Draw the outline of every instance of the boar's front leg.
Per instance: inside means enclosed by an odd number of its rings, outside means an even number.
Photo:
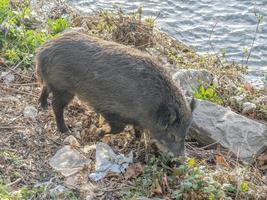
[[[65,124],[64,117],[63,115],[64,109],[73,98],[74,96],[75,95],[67,91],[63,91],[52,89],[53,96],[52,105],[56,120],[58,131],[63,132],[61,133],[69,132],[69,130]]]

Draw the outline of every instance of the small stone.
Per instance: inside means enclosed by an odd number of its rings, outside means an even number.
[[[68,137],[64,139],[64,143],[67,144],[72,145],[70,146],[80,147],[80,145],[76,138],[73,136],[72,135],[68,136]]]
[[[234,106],[238,106],[236,107],[241,108],[244,100],[246,96],[244,95],[246,94],[242,94],[242,95],[230,97],[230,103]]]
[[[267,95],[263,95],[259,97],[258,97],[254,100],[252,101],[256,104],[264,104],[262,105],[267,104]]]
[[[23,113],[24,117],[28,118],[35,119],[35,118],[37,115],[37,109],[33,106],[26,106],[24,109]]]
[[[97,130],[97,127],[93,124],[92,124],[89,129],[89,132],[93,134],[95,134]]]
[[[80,140],[82,139],[81,134],[81,132],[80,131],[76,131],[72,133],[74,137]]]
[[[194,94],[198,87],[202,85],[206,86],[210,86],[212,84],[215,77],[209,72],[206,70],[193,70],[195,69],[186,70],[182,69],[184,70],[179,70],[175,73],[174,73],[172,77],[173,79],[181,88],[185,93],[186,95],[191,96]]]
[[[15,77],[12,73],[8,72],[3,72],[1,73],[1,77],[6,85],[7,84],[8,84],[15,80]]]
[[[244,114],[253,113],[255,110],[257,106],[253,103],[249,102],[245,102],[244,104],[243,102],[242,109],[242,114]]]
[[[65,199],[65,196],[66,192],[70,191],[65,187],[61,185],[59,185],[54,188],[50,190],[50,197],[53,199]]]
[[[79,122],[75,123],[75,126],[78,127],[82,127],[82,122]]]

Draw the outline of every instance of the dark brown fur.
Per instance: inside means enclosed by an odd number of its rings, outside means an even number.
[[[154,138],[158,140],[165,147],[176,155],[183,155],[184,149],[184,142],[187,130],[190,125],[192,117],[191,109],[179,88],[177,88],[163,68],[147,55],[137,50],[112,42],[105,41],[94,37],[90,37],[80,33],[65,33],[58,38],[48,42],[39,50],[36,58],[37,64],[37,73],[43,82],[43,88],[40,101],[42,107],[47,107],[47,98],[50,91],[53,95],[52,105],[56,118],[56,120],[59,131],[64,132],[69,131],[64,122],[63,113],[64,108],[72,99],[76,95],[94,108],[96,112],[102,114],[109,123],[111,127],[111,132],[114,133],[122,131],[126,124],[133,124],[149,130]]]

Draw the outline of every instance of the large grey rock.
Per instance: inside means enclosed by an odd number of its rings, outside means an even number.
[[[193,95],[198,87],[202,85],[207,86],[211,85],[213,83],[214,79],[213,75],[207,71],[205,70],[197,70],[191,69],[187,70],[185,69],[181,69],[183,70],[176,71],[172,76],[173,80],[185,91],[186,95],[191,96]]]
[[[241,159],[247,162],[253,163],[253,156],[261,153],[267,146],[267,124],[260,123],[243,116],[235,113],[229,109],[215,104],[207,101],[196,100],[196,107],[194,111],[194,114],[192,126],[189,132],[190,137],[195,139],[204,145],[210,144],[216,142],[217,142],[234,153]]]

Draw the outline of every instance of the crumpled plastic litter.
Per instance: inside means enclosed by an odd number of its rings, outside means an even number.
[[[115,154],[113,150],[112,150],[110,146],[104,143],[101,142],[96,144],[96,165],[95,167],[96,171],[90,174],[89,173],[89,178],[93,181],[98,181],[104,178],[109,171],[117,173],[121,173],[125,172],[128,167],[130,163],[133,163],[133,155],[132,150],[126,157],[122,154]]]
[[[56,152],[56,154],[50,159],[49,163],[52,168],[59,172],[66,177],[74,174],[80,171],[90,164],[91,160],[89,160],[77,150],[73,148],[69,145],[67,145],[65,146]]]

